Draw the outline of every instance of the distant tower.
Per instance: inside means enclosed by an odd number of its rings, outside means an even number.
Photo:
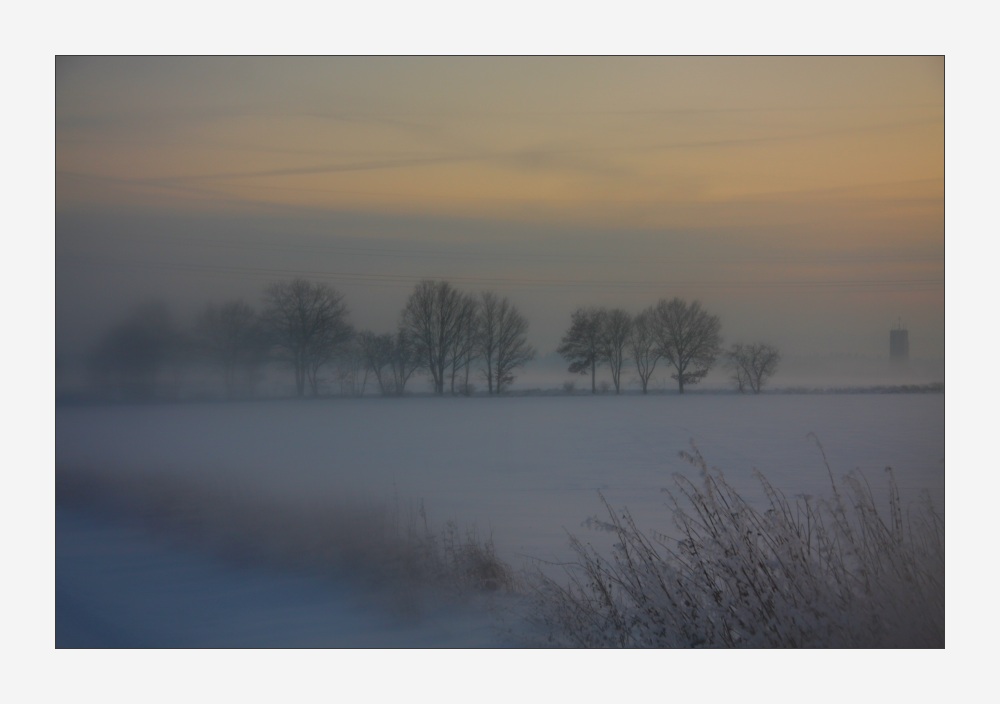
[[[897,322],[896,326],[890,332],[890,360],[893,362],[903,362],[908,360],[909,354],[908,330],[903,328],[901,322]]]

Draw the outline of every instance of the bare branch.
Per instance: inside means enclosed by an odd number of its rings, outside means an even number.
[[[675,372],[671,377],[677,380],[680,393],[684,393],[685,384],[693,384],[703,379],[713,364],[720,351],[721,341],[720,331],[721,325],[719,318],[704,311],[697,300],[689,304],[678,297],[669,301],[662,299],[654,308],[655,326],[659,353],[674,367]]]

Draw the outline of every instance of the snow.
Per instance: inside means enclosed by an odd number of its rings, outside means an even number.
[[[677,471],[693,477],[697,471],[677,454],[692,444],[746,496],[761,495],[751,471],[756,467],[786,494],[828,495],[829,477],[812,432],[822,444],[835,476],[862,469],[878,498],[885,495],[884,467],[893,466],[905,505],[925,491],[944,513],[944,394],[772,394],[757,396],[694,393],[657,395],[363,399],[129,406],[62,406],[56,408],[56,469],[61,478],[94,471],[108,478],[150,483],[178,481],[212,492],[242,494],[305,513],[323,506],[425,506],[433,526],[451,520],[492,537],[499,556],[516,566],[559,572],[553,564],[569,559],[568,532],[599,545],[604,536],[582,526],[588,517],[602,513],[598,490],[615,506],[628,506],[641,528],[670,529],[662,491]],[[484,623],[485,614],[432,612],[408,625],[386,617],[379,602],[365,602],[355,584],[224,564],[204,552],[161,542],[90,513],[60,510],[57,528],[57,626],[66,643],[247,646],[261,645],[408,646],[499,646],[507,643]],[[83,614],[104,613],[117,630],[88,635]]]
[[[440,604],[428,613],[423,605],[393,602],[362,591],[345,580],[340,582],[307,572],[278,571],[251,565],[231,565],[155,537],[134,527],[110,522],[78,510],[57,509],[56,576],[56,644],[65,648],[273,648],[277,647],[328,648],[503,647],[487,614]]]

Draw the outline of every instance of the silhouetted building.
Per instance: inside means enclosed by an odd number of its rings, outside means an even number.
[[[890,330],[890,360],[896,362],[908,360],[909,354],[908,330],[902,328],[898,323],[896,328]]]

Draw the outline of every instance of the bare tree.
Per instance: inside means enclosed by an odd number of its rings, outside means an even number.
[[[381,395],[403,395],[407,382],[419,365],[412,345],[406,335],[401,331],[395,335],[388,333],[377,335],[371,332],[365,331],[359,335],[359,341],[367,366],[375,376]]]
[[[628,340],[628,346],[640,380],[643,394],[648,393],[648,384],[657,363],[661,356],[657,342],[655,331],[655,317],[654,308],[650,307],[644,310],[634,317]]]
[[[378,335],[373,332],[366,330],[358,333],[357,340],[366,364],[370,372],[374,374],[381,394],[388,395],[387,387],[388,373],[386,369],[389,364],[393,337],[389,334]]]
[[[454,343],[454,348],[451,359],[450,390],[452,394],[456,393],[455,383],[460,374],[465,376],[460,386],[463,394],[470,394],[469,380],[472,364],[479,355],[479,301],[473,294],[463,294],[459,303],[458,328]]]
[[[736,342],[729,350],[726,355],[727,360],[734,373],[732,378],[737,383],[737,387],[740,393],[745,393],[748,386],[754,394],[760,393],[765,382],[775,373],[780,357],[778,350],[773,346],[762,343],[745,344]]]
[[[240,299],[217,306],[213,304],[208,306],[199,317],[196,326],[197,343],[200,351],[222,370],[226,394],[230,399],[243,393],[252,395],[260,367],[265,359],[267,343],[260,318],[250,305]]]
[[[420,361],[417,349],[412,340],[403,330],[399,330],[393,339],[390,335],[391,346],[390,365],[393,395],[402,395],[405,391],[406,384],[410,378],[420,367]]]
[[[496,293],[490,291],[481,293],[479,332],[479,349],[483,366],[482,373],[487,382],[488,392],[491,396],[494,392],[494,363],[498,341],[498,309],[500,305],[500,300]]]
[[[487,382],[488,393],[492,396],[495,392],[495,365],[499,340],[499,324],[501,300],[496,293],[490,291],[481,293],[479,324],[479,351],[483,366],[482,373]]]
[[[604,313],[602,317],[601,344],[601,357],[608,365],[611,371],[616,394],[620,394],[621,371],[627,356],[628,343],[632,326],[632,319],[628,312],[621,309],[613,309]]]
[[[535,349],[528,344],[526,334],[528,322],[507,297],[501,298],[493,292],[484,292],[481,298],[479,332],[479,348],[485,367],[483,371],[488,383],[489,394],[499,394],[514,380],[513,371],[535,358]]]
[[[342,395],[360,397],[364,395],[370,370],[361,340],[356,336],[341,346],[335,360],[336,378]]]
[[[601,336],[603,311],[597,308],[580,308],[571,315],[571,327],[563,337],[557,352],[569,362],[569,372],[583,374],[589,370],[591,374],[592,393],[596,394],[596,368],[601,361]]]
[[[718,317],[708,314],[697,301],[689,303],[677,297],[669,301],[662,299],[654,308],[658,350],[661,356],[674,366],[675,373],[671,375],[678,383],[679,392],[683,394],[686,384],[694,384],[703,379],[715,361],[720,351],[721,341],[720,332],[721,324]]]
[[[411,294],[403,311],[401,325],[404,332],[412,342],[423,367],[431,373],[435,393],[443,396],[445,375],[455,353],[456,343],[462,333],[462,295],[447,282],[426,280],[419,283]]]
[[[297,394],[303,397],[307,382],[313,395],[318,395],[320,381],[319,372],[322,367],[332,361],[340,350],[353,336],[342,294],[326,284],[313,283],[303,279],[296,279],[289,282],[274,283],[266,288],[264,297],[266,305],[264,319],[272,341],[294,370]]]

